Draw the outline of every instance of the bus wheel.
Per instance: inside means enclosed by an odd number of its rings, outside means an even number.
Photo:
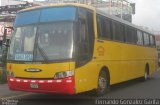
[[[109,79],[109,74],[108,74],[103,70],[102,70],[99,75],[98,80],[98,88],[96,90],[96,95],[99,96],[105,95],[110,89],[110,79],[109,81],[110,77]]]
[[[149,67],[147,66],[146,65],[145,70],[143,80],[143,81],[147,81],[149,78]]]

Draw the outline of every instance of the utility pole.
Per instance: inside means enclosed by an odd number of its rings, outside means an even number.
[[[121,8],[120,6],[121,10],[121,19],[123,19],[123,0],[121,0]]]

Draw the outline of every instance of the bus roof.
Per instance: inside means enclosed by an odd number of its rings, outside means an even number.
[[[146,30],[143,28],[139,26],[133,24],[127,21],[121,19],[113,15],[108,14],[101,10],[95,8],[95,7],[84,4],[74,3],[62,3],[58,4],[52,4],[41,6],[32,7],[25,9],[22,10],[17,13],[28,11],[37,9],[41,9],[50,7],[63,6],[71,6],[80,7],[92,10],[95,10],[97,13],[98,14],[102,15],[109,18],[122,23],[123,24],[127,25],[140,30],[148,33],[153,35],[153,33],[151,31],[147,30]]]
[[[56,7],[61,6],[70,6],[81,7],[86,8],[91,10],[95,10],[95,7],[90,6],[88,5],[76,3],[66,3],[54,4],[50,3],[52,4],[41,6],[39,6],[27,8],[20,11],[17,13],[22,12],[38,9],[41,9],[51,7],[55,7],[58,6]]]

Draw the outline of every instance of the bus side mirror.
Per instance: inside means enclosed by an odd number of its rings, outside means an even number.
[[[2,47],[3,43],[2,39],[1,41],[0,39],[0,47]]]
[[[7,33],[7,29],[5,27],[4,31],[3,40],[4,43],[6,41]]]
[[[4,30],[4,32],[2,44],[3,45],[6,47],[9,47],[10,46],[7,40],[7,28],[9,28],[13,30],[13,28],[11,27],[6,27]]]
[[[6,47],[7,46],[6,43],[7,31],[6,27],[4,30],[3,38],[2,45]]]

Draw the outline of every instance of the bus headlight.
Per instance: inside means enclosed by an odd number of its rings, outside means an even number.
[[[54,77],[54,79],[60,79],[72,76],[74,75],[74,70],[69,70],[71,71],[65,71],[56,73]]]
[[[14,77],[14,73],[11,71],[7,71],[8,76],[13,77]]]

